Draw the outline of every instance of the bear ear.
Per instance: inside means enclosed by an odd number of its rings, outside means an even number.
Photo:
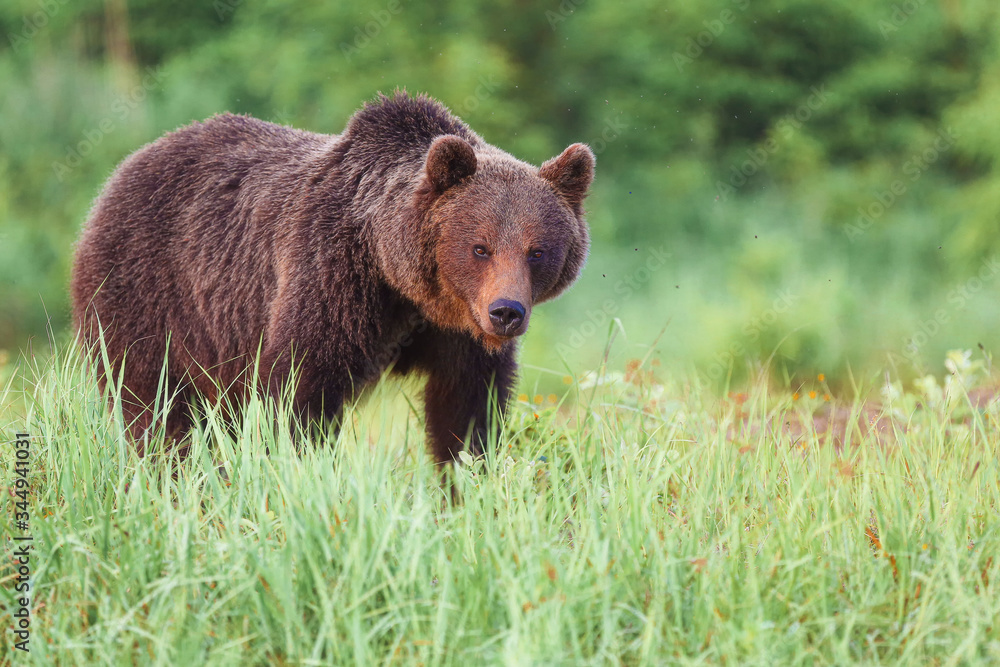
[[[563,196],[578,215],[582,212],[582,203],[587,194],[590,185],[593,180],[596,160],[594,154],[586,144],[575,143],[564,150],[562,154],[545,162],[539,170],[539,176],[551,183],[559,193]]]
[[[473,148],[466,140],[454,135],[445,135],[435,139],[428,150],[425,167],[425,173],[428,182],[436,193],[440,194],[475,173],[477,168],[477,159]]]

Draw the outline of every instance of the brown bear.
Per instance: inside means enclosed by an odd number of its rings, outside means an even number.
[[[171,132],[123,160],[97,199],[77,245],[71,286],[74,318],[82,341],[98,361],[102,334],[115,378],[122,372],[124,414],[140,455],[154,420],[153,406],[162,377],[168,392],[178,398],[166,420],[167,437],[181,438],[191,425],[194,397],[239,399],[256,389],[278,398],[295,370],[293,404],[299,424],[338,420],[343,404],[385,372],[425,374],[426,435],[438,462],[452,460],[466,443],[481,454],[487,439],[491,391],[502,411],[516,377],[515,338],[525,332],[533,306],[558,295],[575,280],[587,256],[589,240],[582,204],[594,175],[595,157],[587,145],[575,144],[537,169],[488,144],[436,100],[399,92],[363,105],[340,135],[316,134],[225,113]]]

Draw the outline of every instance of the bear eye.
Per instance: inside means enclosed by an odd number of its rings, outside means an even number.
[[[474,252],[477,257],[485,257],[489,256],[489,252],[484,246],[480,245],[476,245],[474,248]]]
[[[544,255],[544,250],[534,250],[529,253],[529,258],[535,260],[541,259]]]

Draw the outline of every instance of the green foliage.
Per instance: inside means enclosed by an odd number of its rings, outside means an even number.
[[[574,141],[588,141],[598,153],[598,180],[588,205],[595,243],[587,275],[575,291],[540,315],[578,330],[632,271],[633,252],[664,246],[674,259],[633,291],[622,307],[634,339],[648,344],[669,318],[671,334],[661,340],[664,353],[702,367],[738,348],[733,365],[774,354],[791,374],[883,366],[887,359],[907,375],[919,375],[950,346],[990,345],[998,299],[994,274],[968,298],[951,299],[997,253],[1000,218],[1000,9],[992,2],[818,3],[795,0],[700,0],[690,3],[555,1],[530,7],[515,2],[361,3],[122,0],[17,0],[0,9],[0,202],[0,348],[19,348],[27,336],[41,336],[49,318],[56,332],[67,332],[66,286],[73,239],[103,181],[122,157],[168,130],[227,109],[319,131],[337,132],[362,101],[397,87],[428,92],[448,104],[489,141],[528,161],[541,162]],[[801,298],[764,336],[743,333],[780,293],[791,291]],[[566,341],[544,322],[528,336],[525,353],[537,363],[554,364],[550,351]],[[601,354],[601,337],[584,336],[571,362],[579,366]],[[948,320],[912,354],[902,353],[942,308]]]

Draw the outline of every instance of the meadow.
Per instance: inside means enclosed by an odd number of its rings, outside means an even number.
[[[563,397],[522,395],[509,413],[507,429],[482,461],[466,457],[446,473],[457,494],[454,500],[424,451],[413,386],[383,383],[358,407],[347,412],[342,432],[298,449],[273,422],[285,408],[252,400],[235,432],[210,405],[182,463],[161,446],[140,460],[124,435],[115,389],[110,390],[111,414],[73,347],[23,361],[5,380],[2,429],[31,434],[26,496],[34,547],[30,652],[15,656],[7,634],[2,657],[20,664],[899,664],[995,664],[1000,658],[1000,521],[1000,405],[989,385],[988,360],[952,352],[945,379],[926,376],[912,392],[895,385],[858,387],[853,398],[832,396],[822,376],[801,393],[774,387],[763,374],[742,392],[721,396],[698,381],[666,377],[650,357],[557,379],[568,388]],[[4,562],[0,625],[11,627],[16,566]],[[14,448],[3,448],[0,460],[11,495],[15,494]],[[4,535],[24,535],[5,511],[0,517]]]

